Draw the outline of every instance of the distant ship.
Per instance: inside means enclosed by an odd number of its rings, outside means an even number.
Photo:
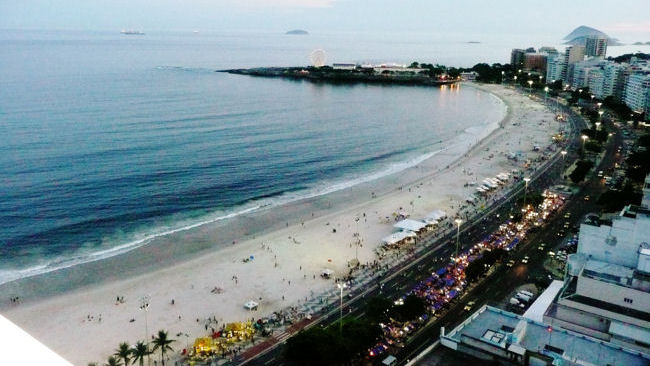
[[[141,31],[133,30],[126,30],[122,29],[120,33],[126,35],[144,35],[145,33]]]

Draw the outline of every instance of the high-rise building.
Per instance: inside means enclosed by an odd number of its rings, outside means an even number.
[[[526,52],[522,49],[513,49],[511,52],[511,58],[510,63],[513,69],[519,69],[523,68],[525,58],[525,54]]]
[[[593,57],[605,57],[607,48],[607,38],[603,37],[593,36],[586,39],[586,55]]]
[[[618,100],[622,100],[625,82],[625,75],[626,65],[613,62],[608,62],[603,66],[604,72],[604,78],[603,93],[604,97],[610,96],[614,96]]]
[[[626,105],[634,111],[638,113],[650,112],[650,106],[648,106],[648,93],[650,93],[650,70],[639,70],[641,71],[631,72],[625,86],[624,101]]]
[[[524,65],[523,69],[527,71],[534,71],[543,73],[546,72],[547,54],[535,53],[526,53],[524,56]]]
[[[582,63],[575,63],[574,72],[578,71],[584,73],[583,77],[592,94],[601,99],[609,96],[613,96],[620,100],[621,98],[625,79],[624,78],[625,65],[619,64],[612,61],[603,60],[598,62],[596,66],[590,67],[583,69],[577,66]],[[580,76],[574,76],[578,79],[583,80]],[[584,61],[583,63],[587,63],[590,61]],[[596,58],[591,60],[600,60]]]
[[[577,62],[584,60],[585,52],[585,46],[575,45],[566,48],[564,56],[564,62],[565,66],[564,71],[562,75],[562,79],[568,84],[572,86],[573,70],[573,65]]]
[[[622,210],[620,214],[608,219],[589,214],[581,225],[577,253],[569,256],[567,264],[564,284],[553,302],[544,313],[544,322],[554,327],[558,326],[563,328],[646,353],[650,352],[650,243],[650,208],[646,206],[637,206],[629,205]],[[650,202],[650,189],[645,189],[643,202]],[[650,184],[650,175],[645,179],[646,187]]]
[[[562,80],[562,76],[566,73],[565,69],[566,65],[564,62],[564,55],[556,55],[554,56],[549,56],[547,60],[546,77],[546,83],[551,83],[557,80]]]
[[[595,58],[591,59],[574,63],[571,70],[572,74],[569,78],[571,86],[574,88],[581,88],[588,87],[590,82],[590,73],[598,68],[602,60]]]

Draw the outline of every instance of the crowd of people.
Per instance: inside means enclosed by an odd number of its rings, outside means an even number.
[[[468,284],[465,277],[465,270],[469,264],[483,256],[485,252],[499,248],[508,251],[515,249],[533,227],[539,227],[555,212],[564,204],[565,198],[560,195],[547,191],[543,193],[544,201],[536,207],[528,205],[524,208],[521,219],[516,221],[510,217],[493,232],[467,250],[459,253],[457,257],[452,257],[448,264],[440,268],[395,301],[395,306],[400,306],[407,297],[413,295],[421,299],[426,303],[427,311],[415,320],[401,322],[391,318],[389,322],[381,323],[384,338],[368,351],[370,356],[376,356],[386,351],[392,346],[402,343],[414,330],[426,323],[430,316],[434,316],[445,310],[452,301],[462,295]]]

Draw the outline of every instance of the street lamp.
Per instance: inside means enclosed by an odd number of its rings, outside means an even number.
[[[581,136],[582,142],[582,151],[584,155],[584,151],[585,143],[588,138],[588,136],[584,135]]]
[[[549,91],[549,87],[547,85],[544,89],[545,93],[545,101],[544,99],[545,103],[546,103],[548,91]]]
[[[150,301],[150,295],[146,295],[141,298],[140,305],[140,310],[143,310],[145,315],[145,333],[146,331],[145,338],[146,350],[148,351],[149,338],[148,327],[147,314]],[[150,358],[149,353],[147,353],[147,364],[150,365]]]
[[[526,81],[528,82],[529,86],[529,94],[532,94],[532,87],[533,81],[531,80]]]
[[[598,112],[599,116],[599,120],[596,124],[598,129],[599,129],[599,126],[602,120],[602,116],[604,112],[605,111],[599,110]]]
[[[340,318],[339,322],[340,334],[342,337],[342,321],[343,301],[343,290],[348,286],[344,283],[337,283],[337,286],[340,290]]]
[[[455,257],[458,258],[459,244],[459,233],[460,227],[462,223],[462,220],[458,218],[459,219],[455,219],[455,223],[457,224],[457,235],[456,246],[456,250]]]
[[[530,179],[529,177],[525,177],[524,180],[525,184],[524,199],[524,213],[526,209],[526,198],[528,182],[530,181]]]
[[[597,105],[599,109],[602,105],[602,102],[598,102]]]
[[[562,169],[560,171],[561,174],[564,171],[565,167],[565,158],[567,154],[567,152],[568,151],[565,150],[561,151],[562,158],[563,160]]]

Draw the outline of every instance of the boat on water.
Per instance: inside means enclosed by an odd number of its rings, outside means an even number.
[[[144,35],[145,33],[141,31],[133,30],[128,30],[122,29],[120,33],[126,35]]]

